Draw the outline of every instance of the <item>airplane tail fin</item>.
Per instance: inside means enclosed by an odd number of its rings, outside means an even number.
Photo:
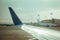
[[[20,19],[19,19],[14,11],[11,7],[8,7],[11,15],[13,21],[15,25],[22,25],[23,24]]]

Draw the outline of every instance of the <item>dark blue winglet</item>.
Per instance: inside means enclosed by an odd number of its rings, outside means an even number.
[[[23,24],[19,18],[18,18],[16,14],[11,7],[8,7],[11,15],[13,21],[15,25],[22,25]]]

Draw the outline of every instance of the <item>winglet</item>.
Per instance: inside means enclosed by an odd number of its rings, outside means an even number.
[[[11,15],[13,21],[15,25],[22,25],[23,24],[19,18],[18,18],[16,14],[11,7],[8,7]]]

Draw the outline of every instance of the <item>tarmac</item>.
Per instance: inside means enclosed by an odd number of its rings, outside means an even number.
[[[32,38],[35,38],[33,36],[23,30],[18,27],[14,26],[0,26],[0,40],[32,40]],[[43,28],[54,29],[55,30],[60,31],[60,27],[41,27]]]
[[[19,28],[15,26],[0,26],[0,40],[28,40],[32,38],[32,36],[26,32]]]

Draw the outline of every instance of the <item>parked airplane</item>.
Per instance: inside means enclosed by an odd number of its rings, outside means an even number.
[[[38,39],[39,40],[60,40],[60,31],[49,29],[47,28],[37,27],[29,25],[26,25],[21,22],[21,20],[19,20],[19,19],[11,7],[9,7],[9,10],[13,21],[16,26],[27,32],[33,36],[34,37]]]

